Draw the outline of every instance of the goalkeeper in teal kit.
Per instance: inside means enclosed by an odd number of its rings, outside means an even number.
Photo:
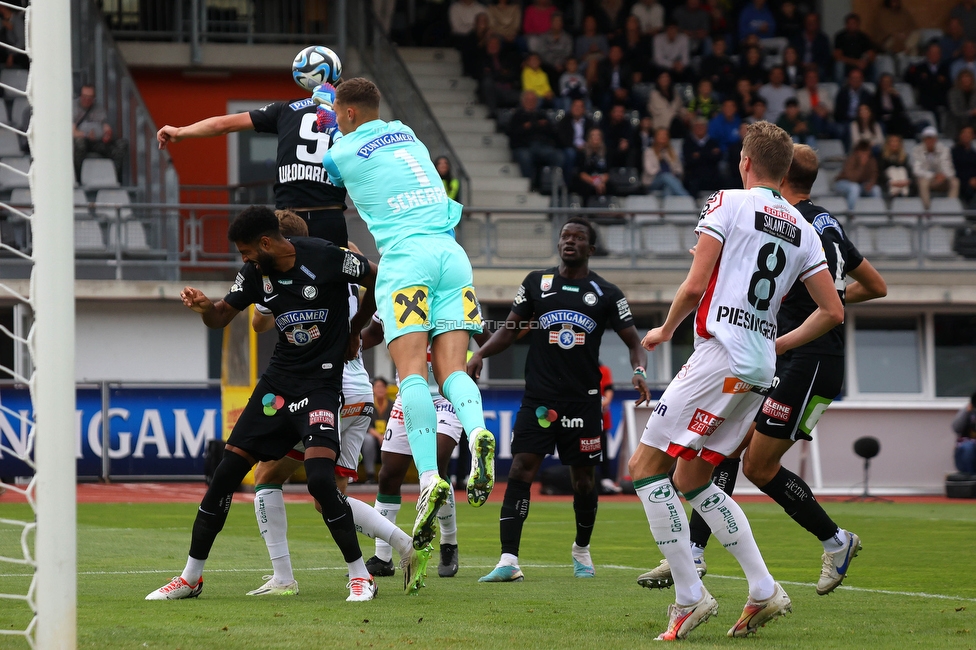
[[[471,445],[472,467],[467,486],[468,501],[474,506],[484,505],[493,487],[495,442],[493,434],[486,430],[479,389],[465,371],[470,334],[482,331],[480,309],[473,287],[473,273],[466,254],[455,240],[453,230],[460,220],[462,205],[448,198],[427,149],[410,128],[397,121],[387,122],[378,119],[380,95],[376,86],[365,78],[346,79],[337,89],[323,84],[312,97],[319,105],[320,127],[335,124],[341,134],[322,160],[332,183],[347,190],[375,240],[381,257],[376,282],[377,310],[383,322],[386,341],[400,378],[399,386],[409,444],[420,476],[421,491],[414,531],[414,547],[423,548],[436,533],[436,512],[449,496],[450,486],[438,475],[436,452],[437,416],[428,387],[427,347],[430,343],[433,372],[442,394],[453,404]]]

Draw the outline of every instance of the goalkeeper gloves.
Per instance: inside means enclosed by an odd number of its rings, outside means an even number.
[[[323,132],[336,126],[336,117],[333,107],[335,99],[335,87],[328,83],[317,86],[314,90],[312,96],[313,102],[318,106],[317,111],[317,124],[319,132]]]

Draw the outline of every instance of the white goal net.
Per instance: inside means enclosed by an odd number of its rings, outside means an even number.
[[[0,572],[0,648],[74,648],[76,643],[76,530],[74,432],[74,245],[71,107],[73,94],[70,55],[70,9],[69,0],[34,0],[25,7],[15,0],[0,0],[0,12],[7,37],[1,45],[0,99],[0,491]]]

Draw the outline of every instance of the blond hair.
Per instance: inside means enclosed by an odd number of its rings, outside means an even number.
[[[307,223],[298,214],[290,210],[284,209],[275,211],[275,216],[278,218],[280,231],[283,236],[288,237],[296,236],[305,237],[309,236]]]
[[[750,124],[743,139],[742,149],[743,155],[749,157],[754,169],[754,174],[758,179],[775,182],[779,184],[788,172],[793,158],[794,144],[789,134],[781,128],[767,121],[760,121]]]

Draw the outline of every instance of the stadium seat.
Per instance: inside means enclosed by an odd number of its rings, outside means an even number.
[[[10,119],[10,124],[23,130],[27,125],[29,121],[31,108],[28,99],[25,97],[18,96],[13,101],[9,115]]]
[[[10,68],[4,68],[0,73],[0,83],[14,88],[21,91],[26,91],[28,76],[28,70],[24,69]],[[5,91],[5,95],[9,97],[13,97],[22,96],[17,93]]]
[[[916,108],[916,101],[914,87],[910,84],[906,82],[896,82],[894,85],[901,97],[906,110],[912,110]]]
[[[11,131],[4,128],[0,128],[0,158],[5,157],[11,157],[22,156],[22,152],[19,140],[17,135]]]
[[[81,185],[87,189],[117,188],[120,185],[117,178],[114,164],[111,160],[103,158],[88,158],[83,161],[81,169]]]
[[[25,156],[17,156],[15,157],[8,157],[0,159],[0,190],[9,190],[15,188],[24,188],[29,187],[29,182],[28,178],[25,174],[29,171],[30,165],[30,158]],[[14,168],[9,170],[8,166]],[[24,174],[13,170],[18,170]]]
[[[846,156],[843,143],[840,139],[819,139],[817,151],[821,164],[832,162],[843,161]]]
[[[825,196],[813,201],[825,209],[833,216],[843,223],[846,221],[848,210],[847,200],[842,197],[838,196]]]
[[[929,212],[933,215],[944,215],[961,216],[963,212],[964,208],[959,198],[939,197],[934,197],[931,201]]]
[[[106,204],[129,205],[131,202],[128,191],[116,189],[102,189],[97,191],[95,198],[95,204]],[[118,208],[96,207],[96,214],[101,218],[115,221],[117,216],[123,220],[127,220],[133,218],[133,213],[131,208]]]
[[[547,259],[553,255],[552,244],[553,240],[552,225],[547,217],[535,215],[505,215],[505,218],[495,218],[493,225],[493,248],[495,255],[501,258],[512,259]]]
[[[699,208],[692,197],[671,195],[663,198],[662,209],[664,213],[677,214],[698,214]]]
[[[674,223],[645,224],[640,228],[642,248],[656,256],[682,256],[687,254],[683,241],[681,225]]]
[[[880,217],[887,221],[887,214],[888,210],[883,198],[873,197],[860,197],[855,204],[854,213],[859,220],[865,217],[871,217],[875,218]]]
[[[496,113],[496,118],[497,130],[503,133],[507,131],[511,119],[514,114],[516,109],[512,108],[507,108],[505,109],[499,109]]]
[[[891,210],[892,215],[899,216],[916,216],[924,214],[925,210],[921,198],[915,197],[897,197],[892,200]]]
[[[920,127],[930,125],[938,128],[939,124],[936,116],[932,111],[913,109],[915,110],[906,110],[907,117],[915,126],[916,130],[920,130]]]
[[[959,211],[954,214],[945,213],[941,214],[935,213],[937,199],[933,199],[931,208],[933,215],[923,221],[925,228],[922,235],[923,249],[926,255],[930,257],[951,258],[956,256],[953,246],[957,229],[967,226],[967,220]],[[958,199],[948,199],[942,198],[947,201],[958,201]]]
[[[811,189],[811,197],[818,197],[820,198],[827,197],[833,194],[831,187],[832,174],[826,172],[822,173],[819,173]]]
[[[89,202],[84,190],[76,187],[73,191],[73,195],[74,215],[76,219],[81,218],[88,218],[92,216],[87,206]]]
[[[17,188],[12,191],[8,203],[11,205],[20,205],[25,207],[17,207],[18,210],[29,216],[33,213],[31,189],[27,188]]]
[[[117,244],[117,239],[116,234],[120,226],[122,234],[120,238],[122,250],[129,251],[148,250],[149,248],[146,238],[145,228],[141,222],[134,220],[120,222],[110,224],[108,229],[109,237],[109,247],[114,249]]]
[[[105,245],[101,227],[97,221],[93,219],[76,219],[74,224],[75,230],[75,249],[79,251],[104,251]]]
[[[629,255],[632,251],[635,239],[629,225],[625,224],[609,224],[599,226],[599,239],[608,252],[615,255]]]
[[[643,191],[640,181],[640,171],[635,167],[621,167],[619,168],[612,168],[609,175],[608,188],[614,195],[624,197],[638,193]]]
[[[7,124],[11,124],[10,117],[8,113],[6,104],[4,102],[0,102],[0,123]]]
[[[660,210],[660,202],[657,196],[653,195],[632,195],[625,198],[623,206],[626,210],[637,213],[638,217],[648,214],[652,214],[656,215]]]
[[[882,226],[875,231],[874,244],[878,255],[888,257],[909,257],[914,255],[916,249],[914,244],[916,228],[914,224],[910,225],[896,221],[887,226]]]
[[[894,58],[890,55],[884,54],[879,54],[875,59],[875,72],[878,77],[883,74],[891,74],[893,77],[897,75],[896,67]]]

